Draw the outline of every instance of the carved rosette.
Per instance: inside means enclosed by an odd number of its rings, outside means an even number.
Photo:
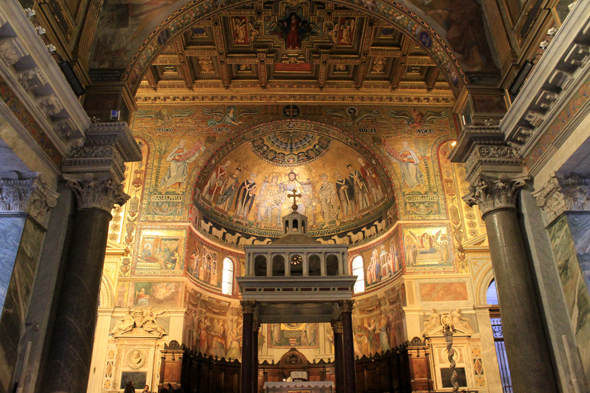
[[[553,173],[548,182],[542,189],[533,194],[537,201],[538,205],[544,213],[544,217],[547,225],[551,224],[558,217],[565,212],[570,211],[590,211],[590,179],[584,178],[574,175],[563,177]]]
[[[338,302],[338,304],[342,313],[352,313],[353,308],[355,300],[342,300]]]
[[[47,188],[46,184],[42,182],[40,176],[36,178],[24,179],[4,179],[0,180],[0,212],[7,213],[23,212],[29,214],[29,216],[43,226],[45,217],[48,210],[56,205],[59,194]]]
[[[240,303],[242,307],[242,310],[243,314],[252,314],[255,312],[256,306],[256,302],[254,301],[241,301]]]
[[[68,175],[64,175],[67,181],[67,186],[74,191],[78,204],[78,209],[97,209],[102,210],[110,214],[115,204],[122,206],[131,197],[123,192],[123,185],[108,178],[104,179],[97,179],[93,174],[89,173],[84,176],[84,179],[79,179],[75,176]]]
[[[515,179],[504,180],[494,179],[479,179],[476,185],[470,187],[470,193],[462,198],[470,206],[478,205],[483,216],[491,212],[502,209],[516,209],[516,204],[517,192],[526,185],[527,177],[522,177]]]

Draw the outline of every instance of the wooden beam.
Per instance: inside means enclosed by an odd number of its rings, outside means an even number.
[[[366,22],[368,26],[366,27],[365,32],[361,46],[360,59],[360,64],[357,69],[354,81],[357,89],[361,88],[363,84],[367,74],[369,55],[369,53],[373,39],[374,26],[374,22],[372,18],[369,18]]]
[[[152,66],[149,66],[146,71],[145,76],[148,83],[149,87],[155,90],[157,90],[157,81],[155,75],[154,75]]]
[[[178,57],[179,65],[178,67],[180,75],[182,76],[188,89],[190,90],[193,88],[194,80],[188,61],[187,57],[184,51],[184,39],[181,34],[174,42]]]
[[[427,74],[426,81],[427,90],[430,91],[434,88],[437,82],[438,78],[440,74],[440,70],[436,65],[435,67],[431,67]]]
[[[225,37],[223,31],[222,21],[220,17],[212,17],[213,24],[213,28],[214,40],[217,45],[217,54],[219,62],[219,70],[222,83],[225,89],[229,88],[231,81],[230,74],[228,66],[225,61],[226,55],[226,49],[227,47]],[[228,27],[231,29],[231,26]]]
[[[401,55],[397,62],[396,67],[393,73],[391,81],[391,89],[395,90],[398,88],[399,84],[405,75],[407,67],[407,60],[408,56],[414,45],[414,42],[408,37],[404,35],[404,38],[401,50]]]
[[[258,53],[258,71],[259,81],[261,88],[265,89],[268,81],[268,75],[267,56],[265,52],[260,52],[262,53]]]
[[[327,53],[322,53],[321,55],[319,67],[318,82],[320,89],[323,89],[327,80],[328,69],[329,67],[328,66],[329,52]]]

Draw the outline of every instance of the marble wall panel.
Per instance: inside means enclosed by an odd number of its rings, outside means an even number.
[[[467,283],[420,283],[420,293],[422,301],[433,301],[437,302],[448,301],[459,301],[468,300]]]
[[[42,247],[45,232],[35,223],[27,218],[22,229],[22,237],[16,240],[18,229],[23,220],[19,219],[10,223],[6,229],[14,231],[8,242],[13,248],[17,242],[18,249],[11,274],[2,314],[0,318],[0,380],[2,384],[9,384],[13,376],[19,354],[19,343],[23,332],[29,306],[35,276]]]
[[[562,215],[548,230],[557,264],[558,269],[570,319],[577,342],[582,362],[587,373],[590,368],[590,295],[587,288],[580,262],[578,258],[577,248],[572,236],[572,231],[568,223],[568,217]],[[581,223],[573,227],[577,234],[585,231],[586,225]],[[586,256],[582,254],[582,260]]]

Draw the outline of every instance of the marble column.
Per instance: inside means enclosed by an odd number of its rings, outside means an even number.
[[[336,389],[337,392],[344,392],[344,364],[343,347],[343,343],[342,339],[343,331],[342,321],[333,321],[332,323],[334,342],[335,367]]]
[[[47,393],[66,392],[70,393],[86,391],[89,376],[97,317],[98,303],[111,211],[115,204],[123,205],[130,197],[122,192],[124,176],[124,162],[141,160],[141,152],[125,123],[93,124],[87,131],[84,145],[73,150],[71,155],[65,159],[62,167],[67,184],[73,191],[77,201],[73,224],[58,301],[48,359],[41,391]]]
[[[343,351],[344,363],[344,392],[349,393],[356,393],[356,373],[354,353],[353,328],[352,325],[352,309],[354,304],[354,300],[346,300],[342,301],[339,301],[339,306],[341,311]]]
[[[260,322],[253,322],[253,334],[252,349],[253,347],[252,354],[253,354],[252,359],[253,391],[254,392],[258,392],[258,363],[259,365],[258,358],[258,341],[260,326]]]
[[[253,336],[254,315],[256,304],[254,301],[241,301],[243,316],[242,352],[242,359],[241,382],[242,389],[241,393],[253,393],[253,355],[254,357]]]
[[[494,180],[480,178],[477,184],[471,187],[471,193],[463,198],[470,205],[478,205],[486,225],[497,289],[499,298],[505,344],[514,389],[515,393],[538,393],[552,391],[557,391],[556,383],[552,367],[552,359],[546,335],[538,297],[534,273],[525,245],[516,205],[517,193],[525,184],[525,178]]]
[[[110,210],[92,207],[80,201],[84,197],[79,197],[78,209],[75,214],[72,233],[55,322],[44,387],[46,392],[85,392],[89,375],[97,315],[98,303],[109,225],[111,219]],[[103,193],[111,208],[114,203],[123,204],[125,200],[122,194],[112,189],[107,182],[86,183],[73,185],[77,194]]]

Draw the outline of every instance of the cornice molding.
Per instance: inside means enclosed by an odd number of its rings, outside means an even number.
[[[500,125],[502,131],[505,135],[506,141],[513,145],[521,156],[526,157],[551,125],[557,116],[573,96],[582,84],[586,82],[589,73],[587,65],[590,58],[590,2],[578,1],[566,20],[554,37],[541,58],[527,79],[519,94],[503,119]]]
[[[451,91],[439,93],[435,92],[411,91],[405,92],[399,90],[395,91],[387,90],[381,93],[377,90],[370,93],[355,91],[341,92],[328,90],[290,91],[286,94],[285,89],[267,89],[263,91],[255,88],[251,93],[235,92],[230,90],[206,89],[195,89],[193,91],[182,89],[175,91],[158,90],[138,91],[135,98],[137,103],[141,105],[159,104],[174,105],[186,105],[190,103],[264,103],[272,102],[277,103],[299,103],[364,104],[391,104],[412,106],[416,105],[450,107],[454,106],[455,100]]]
[[[50,54],[48,49],[18,1],[14,0],[0,1],[0,24],[3,28],[0,34],[0,76],[4,79],[19,101],[23,104],[51,141],[63,156],[67,156],[73,148],[82,144],[84,139],[84,133],[90,124],[89,119],[62,72]]]

